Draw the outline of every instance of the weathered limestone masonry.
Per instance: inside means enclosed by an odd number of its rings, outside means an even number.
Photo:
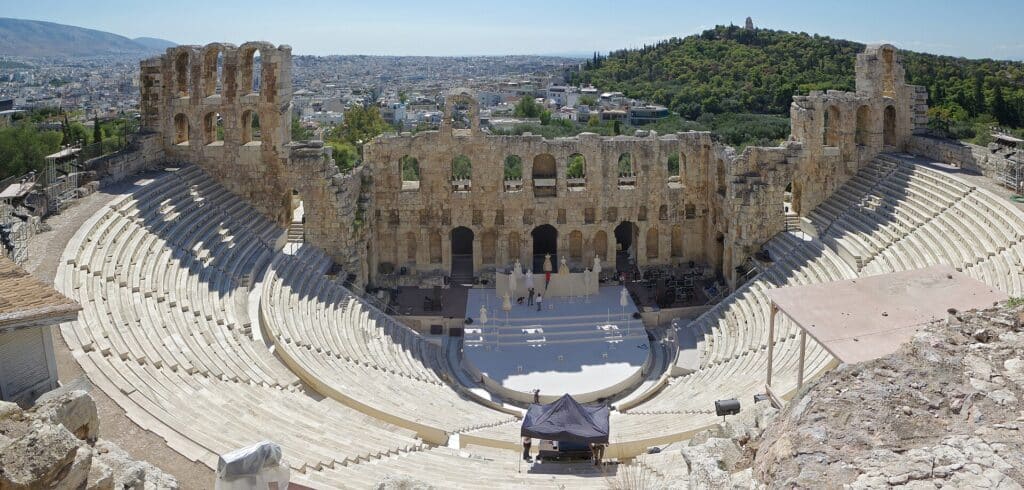
[[[549,250],[578,268],[600,254],[611,272],[620,242],[640,266],[694,261],[712,264],[734,286],[737,266],[786,225],[783,204],[787,187],[792,186],[792,211],[802,217],[882,150],[907,150],[909,141],[926,125],[926,90],[906,84],[896,49],[889,45],[871,46],[856,58],[856,92],[817,92],[793,98],[791,140],[778,147],[747,147],[740,155],[703,132],[606,137],[586,133],[570,138],[545,139],[536,135],[494,136],[480,130],[478,105],[470,91],[461,88],[446,96],[445,119],[439,131],[382,135],[364,146],[364,165],[347,175],[338,173],[328,150],[317,143],[291,144],[291,48],[252,41],[237,47],[226,44],[170,48],[166,55],[141,62],[143,126],[159,133],[167,159],[194,162],[281,225],[289,223],[297,196],[303,202],[306,240],[326,251],[362,284],[403,267],[412,274],[450,274],[457,259],[476,276],[518,260],[529,265],[535,252]],[[521,168],[521,179],[506,179],[505,164]]]
[[[811,210],[883,149],[906,150],[908,139],[926,125],[926,90],[906,84],[896,50],[891,45],[872,46],[857,57],[857,92],[830,91],[795,97],[792,107],[792,141],[775,148],[748,148],[741,154],[712,140],[709,134],[695,132],[635,137],[604,137],[585,133],[576,137],[547,140],[537,136],[493,136],[481,132],[475,122],[476,105],[463,89],[451,92],[448,100],[469,100],[469,129],[453,129],[459,117],[449,102],[441,131],[380,137],[366,146],[364,154],[375,175],[374,240],[379,244],[369,258],[371,274],[402,266],[414,272],[452,271],[453,239],[461,228],[457,241],[472,240],[473,273],[519,261],[529,264],[534,253],[533,230],[547,224],[557,229],[557,250],[571,264],[588,265],[595,253],[614,263],[617,227],[624,222],[636,224],[634,251],[638,265],[693,261],[712,263],[733,284],[735,268],[786,225],[783,204],[786,187],[792,185],[794,210],[799,216]],[[510,155],[522,161],[522,182],[505,183],[504,166]],[[570,157],[580,154],[586,161],[583,182],[567,174]],[[403,181],[401,161],[416,158],[420,181]],[[452,173],[460,154],[470,158],[470,178]],[[634,178],[621,179],[620,161],[623,154],[630,154]],[[679,158],[679,175],[669,175],[668,158]]]
[[[1018,165],[1010,158],[1015,156],[1020,159],[1019,150],[1007,148],[994,143],[985,146],[981,146],[948,139],[916,135],[910,139],[908,151],[912,153],[930,158],[936,161],[952,164],[966,170],[978,172],[990,178],[997,179],[1002,171],[1008,167]]]
[[[295,144],[291,140],[291,101],[292,97],[291,48],[262,42],[248,42],[238,47],[225,43],[169,48],[166,54],[141,62],[141,107],[144,128],[160,133],[166,160],[196,163],[231,191],[243,197],[264,214],[282,225],[290,223],[296,197],[304,199],[306,239],[324,250],[349,273],[355,274],[360,285],[366,282],[366,229],[360,225],[359,200],[363,182],[367,179],[365,168],[360,167],[348,174],[339,173],[328,148],[316,143]]]

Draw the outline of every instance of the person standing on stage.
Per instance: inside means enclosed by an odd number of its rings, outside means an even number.
[[[538,294],[536,298],[537,310],[538,312],[542,311],[543,296],[542,294]]]
[[[527,462],[532,462],[530,454],[530,450],[532,443],[532,439],[527,436],[522,436],[523,454],[523,460]]]
[[[532,286],[528,291],[528,306],[533,306],[534,302],[535,292],[535,290]]]

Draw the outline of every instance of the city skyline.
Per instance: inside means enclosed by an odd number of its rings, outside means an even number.
[[[972,58],[1024,60],[1024,41],[1020,40],[1013,16],[995,16],[991,13],[1020,7],[1010,0],[987,1],[985,7],[951,1],[866,2],[834,4],[792,1],[776,2],[736,1],[720,4],[644,1],[623,5],[610,2],[568,2],[549,4],[532,0],[499,6],[463,1],[429,4],[400,0],[389,3],[387,8],[365,3],[340,3],[312,0],[301,9],[289,9],[268,0],[208,3],[196,0],[182,0],[173,4],[143,4],[118,0],[104,3],[98,10],[94,5],[55,0],[38,1],[5,5],[4,16],[68,24],[133,37],[158,37],[182,44],[201,44],[213,41],[240,42],[255,38],[292,46],[296,54],[324,55],[339,54],[442,56],[523,54],[581,55],[642,46],[675,36],[684,37],[718,25],[742,25],[748,15],[758,27],[815,34],[865,43],[887,42],[909,50]],[[984,41],[972,35],[977,32],[986,32]]]

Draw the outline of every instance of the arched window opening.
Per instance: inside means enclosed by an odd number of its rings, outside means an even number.
[[[535,197],[557,197],[557,174],[555,158],[549,154],[539,154],[533,160],[532,176]]]
[[[620,155],[618,159],[618,184],[620,188],[634,188],[636,184],[636,178],[635,163],[632,158],[631,154],[627,152]]]
[[[839,108],[835,106],[829,106],[825,113],[824,142],[826,146],[836,147],[840,146],[840,139],[841,135],[840,131],[841,119],[841,114]]]
[[[638,221],[646,221],[647,219],[647,210],[646,206],[642,205],[640,205],[638,211]]]
[[[442,264],[442,241],[440,231],[435,230],[430,233],[429,240],[429,249],[430,263],[435,264]]]
[[[451,232],[451,277],[453,282],[463,284],[472,281],[474,272],[473,249],[474,235],[473,231],[465,227],[456,227]]]
[[[258,49],[248,48],[244,48],[241,52],[241,58],[237,72],[238,94],[241,96],[253,94],[259,94],[262,81],[262,55]]]
[[[578,153],[569,156],[566,169],[567,189],[570,191],[582,191],[586,189],[586,161],[584,156]]]
[[[453,158],[451,165],[451,184],[454,192],[469,192],[471,189],[472,179],[472,165],[471,161],[467,156],[460,154]]]
[[[223,145],[224,139],[224,130],[223,121],[219,113],[211,112],[204,116],[203,126],[204,144],[207,145],[218,146]]]
[[[604,260],[608,260],[608,240],[606,232],[602,230],[600,230],[595,233],[593,240],[593,244],[594,254]]]
[[[859,145],[867,145],[868,141],[870,118],[870,108],[866,105],[862,105],[857,109],[856,116],[856,125],[855,142]]]
[[[885,97],[895,97],[895,87],[894,74],[895,54],[894,50],[890,45],[882,49],[883,73],[883,80],[882,95]]]
[[[399,160],[399,168],[401,179],[401,190],[406,191],[414,191],[420,189],[420,173],[418,161],[417,159],[408,155],[404,155]]]
[[[659,206],[658,219],[663,221],[668,220],[668,206],[664,204],[663,204]]]
[[[582,261],[583,255],[583,237],[581,231],[575,230],[569,234],[569,258],[577,262]]]
[[[679,258],[683,257],[683,239],[682,226],[678,224],[672,226],[671,237],[671,258]]]
[[[649,259],[655,259],[659,257],[659,236],[657,228],[653,227],[647,231],[645,239],[646,245],[646,257]]]
[[[189,55],[188,52],[182,51],[176,56],[174,65],[176,81],[176,90],[178,97],[185,97],[189,96],[190,82]]]
[[[202,75],[203,93],[204,97],[210,97],[221,93],[223,81],[222,79],[223,69],[223,51],[219,48],[210,48],[204,55],[202,70]]]
[[[453,130],[467,130],[472,129],[472,102],[468,96],[464,95],[455,96],[451,104],[451,112],[448,116],[450,125]]]
[[[614,235],[616,243],[616,262],[619,266],[620,270],[628,270],[630,265],[635,265],[636,253],[636,245],[638,241],[639,233],[639,228],[633,222],[623,221],[614,229]]]
[[[680,180],[680,154],[674,153],[668,156],[666,163],[667,182],[670,187],[678,187]]]
[[[242,113],[241,130],[241,143],[248,146],[253,145],[257,146],[261,144],[260,124],[258,115],[252,110],[247,110]]]
[[[521,239],[518,232],[513,231],[508,234],[508,261],[511,262],[521,258]]]
[[[896,111],[893,105],[888,105],[884,111],[884,145],[889,146],[896,146]]]
[[[496,242],[497,240],[496,233],[493,229],[489,229],[484,231],[481,238],[481,243],[482,263],[490,265],[494,265],[496,262]]]
[[[534,228],[531,233],[533,241],[533,269],[534,273],[544,273],[544,266],[545,260],[550,255],[551,272],[558,272],[559,259],[558,256],[558,232],[556,228],[551,225],[546,224]]]
[[[179,145],[188,146],[189,142],[189,135],[190,127],[188,119],[185,114],[180,113],[175,115],[174,120],[175,133],[174,144]]]
[[[517,192],[523,190],[522,165],[522,159],[517,155],[508,155],[504,161],[504,167],[503,176],[504,188],[506,192]]]

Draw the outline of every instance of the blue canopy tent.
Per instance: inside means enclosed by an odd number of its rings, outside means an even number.
[[[605,405],[584,405],[579,403],[569,395],[565,395],[548,405],[531,404],[523,421],[521,431],[522,436],[540,439],[584,444],[597,443],[609,443],[609,407]]]

